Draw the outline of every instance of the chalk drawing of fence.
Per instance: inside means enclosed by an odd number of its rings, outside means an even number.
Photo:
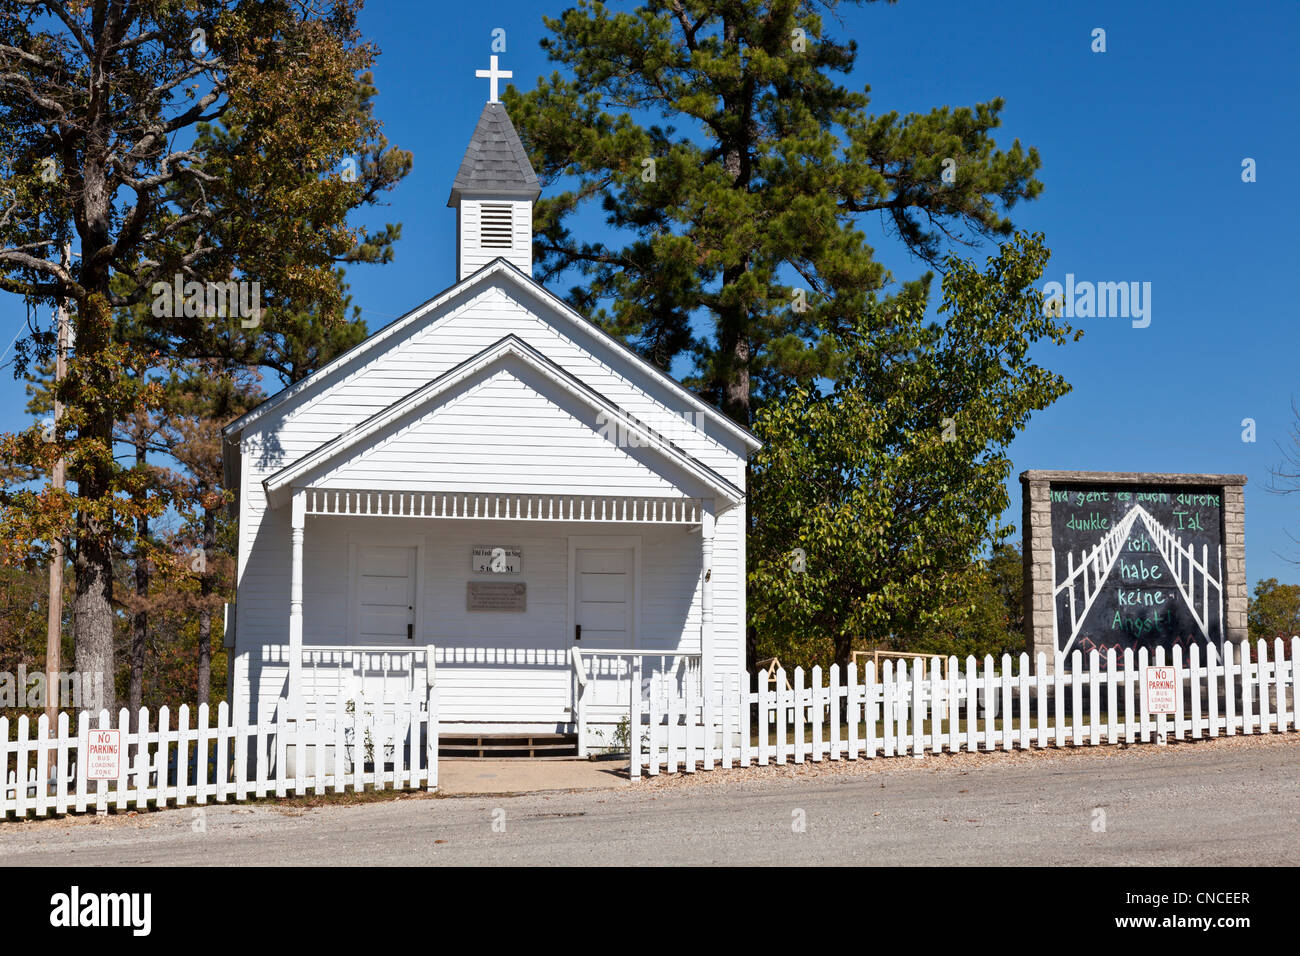
[[[1223,608],[1222,561],[1222,546],[1217,547],[1217,573],[1211,574],[1208,558],[1208,545],[1202,544],[1201,560],[1197,562],[1193,544],[1186,545],[1141,507],[1133,509],[1138,512],[1163,559],[1174,575],[1175,581],[1187,607],[1205,639],[1209,641],[1209,590],[1214,587],[1217,595],[1219,629],[1222,634]],[[1200,611],[1196,610],[1199,577]]]
[[[1073,552],[1067,552],[1067,575],[1053,589],[1053,644],[1058,647],[1056,602],[1062,592],[1067,592],[1070,617],[1070,634],[1068,642],[1059,652],[1062,656],[1070,653],[1104,582],[1111,572],[1136,521],[1140,519],[1150,535],[1157,550],[1170,570],[1186,606],[1204,637],[1209,640],[1210,588],[1216,591],[1221,634],[1223,615],[1222,547],[1217,548],[1217,574],[1210,571],[1207,545],[1203,544],[1201,559],[1197,560],[1193,544],[1186,545],[1141,506],[1135,506],[1091,548],[1080,551],[1080,563],[1076,566]],[[1056,553],[1052,551],[1052,575],[1056,581]],[[1199,591],[1200,611],[1196,606]]]
[[[1082,550],[1079,566],[1075,565],[1073,551],[1067,552],[1067,575],[1053,590],[1053,630],[1054,646],[1058,647],[1056,601],[1062,591],[1067,591],[1071,626],[1069,642],[1059,653],[1064,655],[1069,653],[1078,637],[1088,613],[1095,602],[1103,584],[1117,560],[1140,509],[1133,509],[1091,548]],[[1056,553],[1052,550],[1052,581],[1056,580]],[[1081,601],[1076,595],[1081,591]]]

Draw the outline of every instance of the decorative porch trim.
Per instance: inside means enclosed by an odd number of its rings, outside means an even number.
[[[588,496],[420,492],[360,491],[309,488],[303,490],[306,515],[547,521],[560,522],[663,524],[689,526],[702,524],[704,512],[701,499],[612,496]]]

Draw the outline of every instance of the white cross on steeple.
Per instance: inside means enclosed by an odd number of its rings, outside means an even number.
[[[502,71],[498,69],[498,56],[493,54],[490,58],[490,70],[476,70],[476,76],[480,78],[488,78],[490,82],[490,97],[488,102],[494,103],[499,102],[498,95],[498,79],[511,79],[514,74],[510,71]]]

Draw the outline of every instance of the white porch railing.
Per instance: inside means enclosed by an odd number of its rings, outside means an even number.
[[[618,649],[581,649],[575,646],[569,652],[574,674],[574,712],[579,756],[587,756],[588,725],[592,723],[615,725],[628,714],[634,688],[643,712],[647,712],[654,701],[662,711],[669,700],[689,697],[698,700],[702,697],[702,654],[667,651],[634,651]]]
[[[400,700],[407,700],[415,690],[432,686],[433,677],[428,646],[357,646],[305,645],[302,649],[302,689],[304,716],[334,713],[339,702],[347,703],[362,697],[381,706]]]

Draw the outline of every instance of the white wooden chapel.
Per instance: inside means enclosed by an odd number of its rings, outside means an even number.
[[[348,694],[380,695],[437,680],[443,728],[471,732],[573,732],[579,687],[602,688],[592,699],[613,723],[632,690],[629,675],[670,674],[698,689],[732,684],[745,667],[745,461],[760,446],[755,437],[567,306],[531,277],[532,209],[539,183],[495,89],[499,72],[493,56],[491,91],[450,192],[458,233],[455,282],[314,374],[274,396],[224,429],[226,480],[238,491],[238,591],[227,621],[232,707],[236,717],[267,718],[282,707],[304,717]]]

